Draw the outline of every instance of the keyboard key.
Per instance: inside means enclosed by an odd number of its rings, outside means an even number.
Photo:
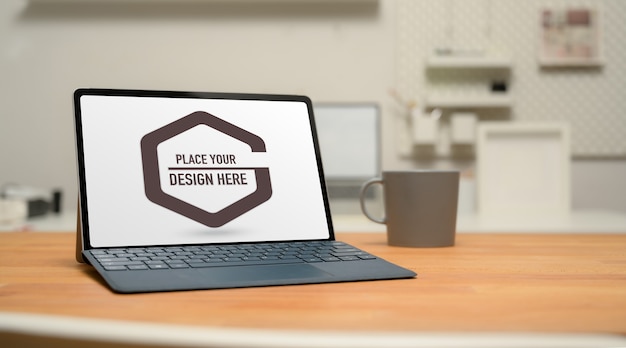
[[[98,262],[102,263],[107,262],[124,261],[130,261],[130,259],[126,258],[119,258],[111,257],[107,257],[105,258],[97,258]]]
[[[171,264],[170,262],[169,267],[173,269],[187,268],[191,267],[188,264],[184,263],[177,263]]]
[[[285,260],[294,259],[298,259],[297,255],[284,255],[279,258]]]
[[[145,249],[143,248],[128,248],[125,250],[129,253],[133,253],[144,252]]]
[[[170,258],[166,256],[154,256],[156,257],[152,257],[149,259],[156,261],[158,261],[169,260]]]
[[[126,266],[120,265],[113,265],[109,266],[103,266],[105,270],[110,271],[116,271],[127,270]]]
[[[164,262],[168,264],[168,265],[177,264],[185,264],[187,263],[183,260],[174,259],[172,260],[165,260]]]
[[[376,259],[376,257],[372,255],[368,254],[364,255],[358,255],[359,258],[365,260]]]
[[[170,259],[173,260],[187,260],[189,259],[189,255],[178,255],[176,256],[171,256]]]
[[[201,259],[188,259],[190,260],[185,260],[186,263],[191,264],[200,263],[204,263],[205,261]]]
[[[153,260],[155,261],[150,260],[152,261],[145,261],[144,260],[145,264],[149,265],[153,265],[166,264],[163,261],[159,260]]]
[[[309,258],[303,259],[305,262],[310,263],[323,262],[323,260],[319,258],[313,257],[314,258]]]
[[[260,259],[269,261],[274,260],[279,260],[279,257],[275,256],[264,256],[260,257]]]
[[[277,259],[279,260],[269,260],[247,261],[227,262],[211,263],[207,262],[207,263],[198,264],[194,263],[189,266],[193,268],[218,267],[241,266],[260,265],[284,264],[303,263],[304,261],[300,259],[287,260],[283,260]]]
[[[223,259],[224,262],[237,262],[242,261],[242,258],[238,257],[228,257]]]
[[[143,262],[141,261],[131,261],[127,260],[125,261],[114,261],[104,262],[100,262],[101,265],[106,267],[107,266],[120,266],[134,265],[143,264]]]
[[[164,263],[162,263],[160,264],[150,264],[147,266],[151,269],[166,269],[170,268]]]
[[[202,264],[212,264],[222,263],[226,262],[222,259],[220,258],[217,258],[213,259],[208,259]]]

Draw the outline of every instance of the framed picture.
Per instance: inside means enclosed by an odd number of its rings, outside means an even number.
[[[539,51],[539,61],[542,66],[597,66],[602,65],[602,54],[599,12],[596,7],[572,7],[570,8],[543,8],[540,12]]]
[[[478,126],[477,139],[477,198],[478,208],[481,216],[493,218],[514,217],[563,217],[568,215],[570,210],[570,133],[568,124],[559,122],[483,122]]]

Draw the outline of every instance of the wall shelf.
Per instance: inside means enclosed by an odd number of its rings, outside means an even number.
[[[596,67],[600,67],[604,65],[604,60],[601,58],[590,59],[574,58],[566,58],[568,59],[561,58],[557,59],[543,58],[539,58],[539,64],[543,67],[553,67],[557,68],[562,67],[566,68],[571,67],[589,67],[591,68]]]
[[[501,56],[431,56],[426,59],[426,68],[452,68],[475,69],[510,69],[512,66],[512,58]]]
[[[428,108],[508,108],[512,106],[513,100],[510,95],[494,95],[476,96],[466,95],[460,96],[448,95],[444,96],[430,95],[426,97],[424,105]]]
[[[490,118],[507,119],[514,101],[509,88],[513,66],[513,58],[505,53],[499,54],[467,53],[463,52],[446,54],[439,54],[435,52],[424,58],[426,82],[433,86],[422,98],[421,108],[411,114],[413,127],[412,138],[414,145],[431,144],[429,152],[423,151],[423,146],[418,150],[417,155],[445,157],[452,156],[462,156],[466,157],[474,155],[474,136],[476,125],[481,122],[482,115],[486,115]],[[441,119],[433,120],[432,115],[448,115]],[[437,109],[442,112],[433,113]]]

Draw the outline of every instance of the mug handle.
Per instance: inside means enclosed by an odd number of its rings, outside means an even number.
[[[365,203],[365,194],[370,186],[377,184],[383,184],[383,180],[380,178],[373,178],[364,183],[361,189],[360,194],[360,203],[361,209],[364,215],[370,220],[377,223],[382,224],[386,224],[386,215],[381,218],[372,217],[367,210]]]

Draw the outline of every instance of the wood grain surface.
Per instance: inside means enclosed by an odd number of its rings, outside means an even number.
[[[456,246],[445,248],[403,248],[387,246],[384,233],[340,233],[337,238],[419,273],[416,279],[236,289],[121,295],[111,292],[90,266],[77,263],[74,258],[74,233],[49,233],[17,232],[0,234],[0,311],[77,316],[104,319],[120,319],[159,323],[204,325],[219,327],[248,328],[407,331],[507,332],[626,333],[626,234],[458,234]]]

